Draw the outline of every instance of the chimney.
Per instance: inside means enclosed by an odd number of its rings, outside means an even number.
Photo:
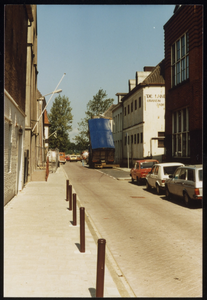
[[[132,79],[128,81],[129,87],[129,93],[134,87],[135,89],[136,84],[136,80],[134,79]]]
[[[150,66],[146,66],[143,68],[145,72],[151,72],[155,67]]]

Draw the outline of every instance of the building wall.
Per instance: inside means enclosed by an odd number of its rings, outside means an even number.
[[[4,205],[10,201],[14,195],[16,195],[23,188],[24,182],[24,147],[25,125],[25,93],[26,71],[27,41],[27,29],[28,13],[25,5],[5,5],[4,8],[5,15],[4,40],[5,49],[4,64],[5,83],[4,90]]]
[[[5,87],[6,91],[10,94],[23,111],[25,111],[25,90],[26,72],[25,74],[26,66],[27,44],[27,21],[28,19],[26,10],[25,5],[5,5],[5,36],[4,34],[5,40]]]
[[[113,119],[113,136],[115,147],[115,163],[120,164],[122,163],[122,103],[118,104],[117,108],[114,109],[112,113]]]
[[[178,10],[164,26],[165,34],[165,73],[166,95],[166,125],[165,129],[166,133],[166,154],[167,160],[178,160],[184,163],[202,163],[202,105],[203,101],[202,84],[203,80],[202,76],[203,70],[202,48],[203,40],[203,11],[201,5],[190,5],[184,6],[182,5]],[[190,155],[186,158],[173,156],[172,151],[172,113],[175,111],[187,107],[189,108],[189,120],[190,142]],[[171,86],[171,47],[173,43],[182,36],[185,32],[189,32],[189,78],[173,88]]]
[[[158,132],[165,132],[165,90],[164,86],[152,86],[140,88],[140,89],[136,91],[124,101],[123,106],[123,160],[124,164],[128,164],[128,156],[129,158],[129,166],[133,165],[134,161],[138,159],[142,159],[148,157],[152,157],[162,161],[162,156],[164,155],[165,151],[164,147],[160,148],[158,146],[158,140],[150,140],[153,138],[158,138]],[[135,109],[135,100],[137,100],[137,109]],[[133,107],[133,111],[131,111],[132,105]],[[129,108],[129,114],[128,111],[128,106]],[[125,108],[126,110],[126,116],[125,113]]]
[[[28,20],[27,48],[27,58],[26,81],[26,98],[25,109],[26,113],[25,124],[25,151],[29,150],[28,151],[29,155],[28,160],[28,181],[32,180],[32,175],[37,165],[37,159],[36,155],[37,151],[36,148],[37,144],[38,126],[32,131],[38,119],[38,112],[37,89],[37,31],[37,14],[36,5],[32,5],[32,11],[33,21],[31,24]]]
[[[161,163],[162,157],[165,153],[165,147],[158,147],[158,140],[154,140],[151,138],[158,138],[158,132],[162,132],[164,136],[165,128],[165,86],[162,87],[148,87],[144,88],[144,102],[143,106],[144,114],[143,121],[144,119],[144,128],[143,135],[144,151],[143,155],[144,157],[148,156],[152,156],[153,158],[158,159]]]
[[[24,161],[23,157],[24,141],[25,114],[19,107],[12,97],[5,90],[4,99],[4,205],[10,201],[23,187],[24,183]]]

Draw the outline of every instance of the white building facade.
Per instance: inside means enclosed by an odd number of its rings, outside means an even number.
[[[158,159],[161,163],[164,153],[165,154],[164,142],[165,118],[165,86],[164,77],[162,76],[163,66],[163,61],[159,65],[152,69],[150,73],[142,82],[138,84],[122,99],[123,105],[123,134],[122,138],[123,144],[123,164],[131,167],[137,159],[152,158]]]
[[[115,106],[112,111],[113,125],[113,136],[115,148],[115,163],[120,165],[122,164],[123,152],[123,143],[122,139],[123,133],[123,107],[122,109],[123,104],[121,100],[127,93],[117,93],[116,95],[118,99],[118,104],[116,105]]]

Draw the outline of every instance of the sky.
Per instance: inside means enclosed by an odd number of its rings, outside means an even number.
[[[117,98],[116,93],[128,93],[128,79],[135,79],[135,75],[137,71],[143,71],[144,66],[155,66],[164,59],[164,31],[163,27],[173,14],[174,5],[37,5],[37,11],[38,59],[37,66],[38,72],[37,87],[43,96],[54,91],[59,83],[58,89],[62,89],[61,96],[65,96],[69,98],[73,117],[72,130],[69,134],[70,141],[74,142],[73,138],[78,134],[78,123],[84,118],[87,104],[98,93],[99,89],[105,90],[108,98],[114,98],[114,104],[117,104]],[[45,96],[48,103],[47,110],[49,112],[55,98],[59,94],[54,94],[51,99],[51,95]]]

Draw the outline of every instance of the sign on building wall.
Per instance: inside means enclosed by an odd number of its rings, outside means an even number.
[[[146,94],[146,100],[149,104],[151,101],[151,103],[155,103],[155,101],[158,105],[157,104],[158,108],[160,106],[164,106],[163,100],[165,100],[165,94]]]

